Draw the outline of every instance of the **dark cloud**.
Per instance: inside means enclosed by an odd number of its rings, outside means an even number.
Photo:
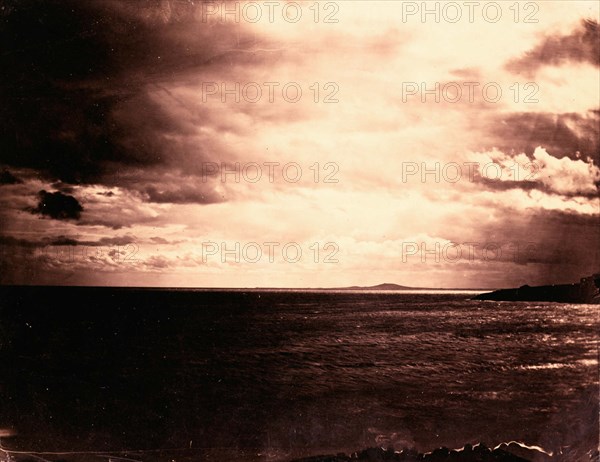
[[[473,177],[473,181],[489,190],[496,191],[504,191],[518,189],[526,191],[538,190],[546,194],[558,196],[565,198],[573,198],[577,197],[591,199],[597,198],[600,190],[600,185],[596,181],[594,190],[591,189],[588,184],[571,186],[571,190],[560,189],[548,182],[542,182],[539,178],[539,174],[531,173],[533,179],[529,180],[513,181],[509,180],[505,181],[501,181],[497,179],[492,179],[482,176],[480,172],[475,171]]]
[[[37,206],[32,212],[38,214],[60,220],[67,219],[79,219],[83,210],[83,208],[76,198],[59,192],[55,192],[53,193],[43,190],[38,193],[39,197],[39,202]]]
[[[25,247],[29,248],[32,247],[39,247],[40,243],[36,241],[32,241],[20,238],[17,238],[13,236],[0,235],[0,245],[4,246],[21,247]]]
[[[547,37],[534,49],[528,52],[524,56],[509,62],[506,66],[508,70],[517,73],[533,74],[539,67],[550,65],[555,66],[570,62],[587,62],[600,67],[600,28],[598,22],[591,20],[583,20],[579,29],[568,35],[555,35]]]
[[[200,185],[200,187],[171,187],[166,185],[162,186],[147,186],[144,191],[147,202],[162,203],[170,203],[179,204],[194,203],[207,204],[223,202],[224,199],[213,191],[211,191]]]
[[[129,244],[135,243],[137,239],[134,235],[125,235],[123,236],[119,236],[111,238],[104,237],[95,242],[91,242],[87,241],[82,243],[82,245],[111,246],[109,245],[123,246]]]
[[[482,78],[481,69],[474,67],[469,68],[465,68],[455,69],[450,71],[452,75],[456,76],[461,79],[468,82],[479,82]]]
[[[60,236],[55,238],[43,238],[41,242],[42,245],[61,246],[72,246],[79,245],[79,242],[75,239],[64,236]]]
[[[486,187],[487,189],[501,191],[516,189],[521,189],[527,191],[544,189],[544,185],[541,184],[534,181],[527,180],[517,181],[503,181],[491,179],[484,176],[479,171],[475,170],[473,176],[473,181]]]
[[[528,261],[538,264],[538,277],[545,278],[549,281],[553,278],[566,281],[571,280],[576,281],[581,277],[598,271],[598,263],[600,259],[600,251],[597,244],[600,240],[600,217],[580,214],[567,211],[540,211],[528,217],[513,221],[510,229],[503,231],[512,236],[519,235],[523,242],[529,241],[535,243],[528,255]]]
[[[68,194],[72,194],[75,192],[75,188],[70,185],[69,185],[59,181],[52,184],[51,183],[52,188],[53,188],[63,193]]]
[[[0,185],[19,184],[23,183],[23,181],[12,174],[12,173],[5,169],[1,172],[0,173]]]
[[[493,218],[485,223],[478,222],[476,226],[471,227],[472,231],[448,232],[443,236],[448,240],[461,243],[469,242],[476,243],[480,246],[492,244],[503,244],[506,250],[502,254],[502,260],[509,264],[514,264],[512,268],[517,271],[516,266],[527,266],[527,279],[510,283],[515,286],[526,283],[531,285],[576,282],[582,277],[599,271],[600,253],[600,217],[596,215],[585,215],[571,211],[545,210],[532,211],[528,214],[515,214],[509,203],[504,207],[496,207]],[[504,285],[513,278],[511,274],[503,274]],[[510,266],[506,266],[506,272],[510,272]]]
[[[123,246],[137,242],[137,237],[128,234],[127,235],[112,237],[104,237],[94,241],[88,241],[90,240],[83,241],[72,238],[61,236],[54,238],[45,238],[40,242],[44,245],[59,246],[90,246],[94,247],[109,246]]]
[[[115,246],[123,246],[137,242],[137,237],[129,234],[125,235],[112,237],[104,237],[97,240],[80,240],[76,238],[62,235],[53,237],[44,237],[39,240],[29,240],[12,236],[0,235],[0,245],[19,247],[38,248],[52,246],[58,247],[71,246],[88,246],[92,247]]]
[[[173,265],[172,264],[166,257],[162,256],[152,256],[146,260],[145,263],[146,266],[152,269],[164,269],[169,267]]]
[[[179,244],[185,242],[185,240],[178,240],[170,241],[166,239],[159,237],[155,236],[150,238],[151,241],[156,244],[167,245],[174,245]]]
[[[496,147],[502,151],[509,153],[513,151],[517,153],[523,152],[531,157],[536,147],[540,146],[544,148],[555,157],[568,157],[574,160],[580,158],[585,159],[590,156],[598,165],[600,158],[600,118],[597,111],[589,111],[589,118],[578,114],[516,113],[505,115],[493,115],[479,118],[475,123],[487,133],[489,147]]]
[[[257,45],[238,23],[209,24],[199,21],[202,2],[154,1],[135,3],[104,0],[85,2],[70,0],[6,0],[1,13],[0,35],[3,51],[0,57],[0,119],[0,154],[5,165],[31,168],[54,180],[69,184],[102,184],[131,187],[130,169],[137,171],[134,189],[144,191],[144,171],[164,172],[185,161],[199,163],[210,158],[208,146],[194,141],[182,141],[194,134],[196,126],[208,123],[210,116],[205,108],[181,107],[183,102],[164,91],[162,84],[201,79],[202,71],[215,70],[252,60],[259,60],[255,54],[244,52]],[[148,198],[160,202],[168,201],[170,195],[149,189]],[[206,202],[202,195],[184,194],[182,201]],[[168,105],[186,113],[186,117],[167,109]],[[167,105],[155,96],[162,92]]]

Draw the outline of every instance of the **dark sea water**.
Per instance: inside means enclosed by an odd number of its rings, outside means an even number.
[[[414,447],[421,451],[481,442],[491,446],[515,440],[554,454],[553,460],[589,460],[588,452],[598,448],[598,344],[600,328],[598,306],[545,303],[469,301],[470,294],[345,293],[319,292],[150,290],[144,289],[0,288],[0,441],[4,449],[27,452],[40,451],[47,460],[105,460],[92,453],[128,452],[131,459],[145,461],[282,461],[313,454],[347,452],[370,446]],[[52,454],[48,452],[76,452],[80,454]]]

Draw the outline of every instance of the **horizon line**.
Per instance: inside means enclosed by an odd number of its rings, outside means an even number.
[[[403,288],[393,289],[377,289],[377,286],[385,284],[378,284],[374,286],[356,286],[334,287],[269,287],[265,286],[243,287],[194,286],[145,286],[123,285],[99,285],[47,284],[6,284],[0,283],[0,288],[12,287],[63,288],[128,289],[183,290],[221,290],[225,291],[230,290],[261,290],[300,291],[304,290],[313,291],[355,291],[388,292],[427,291],[489,291],[498,290],[502,288],[478,288],[456,287],[450,288],[420,287],[402,286],[398,284],[393,284]]]

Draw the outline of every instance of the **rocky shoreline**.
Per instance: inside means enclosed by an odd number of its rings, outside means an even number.
[[[480,300],[505,301],[530,301],[570,303],[600,304],[600,274],[596,274],[581,279],[579,283],[557,285],[539,286],[533,286],[525,285],[518,288],[498,290],[491,292],[478,295],[473,299]]]

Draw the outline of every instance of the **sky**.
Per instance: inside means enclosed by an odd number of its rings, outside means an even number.
[[[401,1],[265,2],[6,0],[0,10],[0,284],[27,284],[192,287],[339,287],[385,283],[437,288],[491,288],[573,282],[600,270],[600,74],[599,3],[595,1],[492,2],[405,2]]]

